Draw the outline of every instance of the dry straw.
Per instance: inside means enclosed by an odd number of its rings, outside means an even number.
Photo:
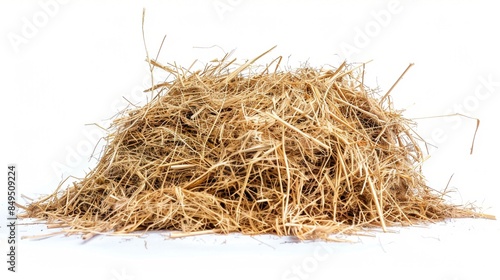
[[[97,166],[84,178],[67,188],[28,205],[21,216],[40,219],[69,233],[83,233],[85,238],[104,233],[129,233],[141,230],[181,230],[176,236],[210,233],[276,234],[297,237],[301,239],[327,238],[332,234],[358,232],[361,228],[403,225],[440,220],[451,217],[486,216],[465,208],[448,204],[440,193],[427,186],[421,172],[423,155],[412,130],[412,122],[402,117],[401,112],[393,109],[387,94],[381,97],[364,85],[362,68],[343,63],[338,68],[316,69],[305,67],[290,71],[279,71],[280,57],[266,67],[256,68],[252,64],[265,53],[236,68],[227,56],[197,71],[162,65],[156,61],[148,60],[152,68],[160,68],[175,75],[175,80],[157,85],[150,89],[156,95],[145,106],[126,111],[113,122],[104,152]]]

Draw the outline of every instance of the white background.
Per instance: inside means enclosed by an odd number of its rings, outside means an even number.
[[[392,92],[395,108],[406,110],[404,116],[414,118],[461,113],[482,120],[472,156],[469,151],[476,121],[459,117],[437,118],[418,120],[417,132],[430,143],[430,158],[425,162],[424,173],[431,187],[442,190],[453,173],[450,187],[458,190],[449,200],[458,203],[473,202],[488,213],[500,216],[499,181],[498,109],[500,104],[500,62],[498,32],[500,22],[494,1],[441,1],[437,4],[430,1],[255,1],[245,0],[171,1],[70,1],[41,0],[37,1],[0,1],[0,56],[1,86],[0,135],[1,167],[14,162],[19,168],[19,193],[35,198],[52,192],[62,179],[70,175],[82,177],[96,163],[88,160],[92,149],[104,132],[89,123],[103,124],[127,104],[124,97],[133,103],[144,104],[146,96],[139,92],[147,86],[148,75],[141,29],[142,8],[146,8],[146,42],[151,56],[155,56],[163,37],[167,36],[159,60],[164,63],[175,62],[186,67],[198,58],[197,67],[232,50],[240,62],[254,57],[277,44],[277,49],[260,60],[265,63],[282,54],[288,66],[295,67],[305,63],[317,68],[327,64],[336,66],[346,58],[351,62],[364,62],[374,59],[366,66],[366,82],[386,93],[409,63],[416,63]],[[500,227],[497,221],[464,219],[430,226],[394,229],[400,233],[363,237],[355,244],[326,244],[322,242],[289,243],[291,239],[268,236],[248,237],[239,235],[199,237],[165,241],[159,233],[146,237],[97,237],[84,244],[78,237],[56,237],[38,241],[21,240],[18,253],[19,274],[6,273],[7,264],[0,265],[2,279],[27,279],[33,277],[60,279],[145,279],[212,278],[325,279],[357,278],[362,279],[500,279],[498,268]],[[48,233],[44,227],[22,226],[20,236]],[[5,226],[2,218],[0,253],[5,256],[7,249]],[[1,218],[6,215],[6,191],[0,191]]]

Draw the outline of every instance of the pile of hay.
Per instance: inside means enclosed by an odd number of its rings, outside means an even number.
[[[450,217],[474,216],[472,211],[446,203],[441,194],[428,187],[421,173],[422,153],[412,133],[412,123],[393,109],[386,95],[382,98],[363,84],[363,71],[344,63],[335,69],[302,68],[291,71],[279,71],[279,58],[257,72],[250,69],[256,58],[234,69],[231,62],[224,58],[197,72],[164,66],[153,60],[148,61],[152,67],[161,68],[176,75],[175,80],[157,85],[150,90],[156,93],[155,97],[143,107],[127,111],[114,121],[107,144],[98,164],[86,177],[67,188],[26,206],[24,217],[37,218],[62,228],[69,233],[83,233],[87,237],[100,233],[128,233],[140,230],[177,230],[189,235],[205,232],[288,235],[302,239],[325,238],[332,234],[353,232],[367,226],[409,225],[416,222],[434,221]]]

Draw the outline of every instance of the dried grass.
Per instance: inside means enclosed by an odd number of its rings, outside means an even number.
[[[104,152],[98,164],[86,177],[67,188],[26,206],[24,217],[38,218],[62,228],[68,233],[84,233],[84,239],[103,232],[128,233],[140,230],[181,230],[183,235],[210,233],[276,234],[297,237],[301,239],[324,238],[337,233],[353,233],[364,227],[383,227],[441,220],[445,218],[478,216],[472,210],[448,204],[442,194],[428,187],[421,172],[423,154],[412,131],[413,123],[393,109],[387,94],[382,98],[363,84],[363,70],[344,63],[337,68],[324,69],[302,68],[291,71],[279,71],[279,58],[257,72],[252,65],[261,55],[235,69],[226,57],[197,72],[162,65],[154,60],[149,60],[151,67],[161,68],[175,75],[175,80],[157,85],[149,90],[157,94],[145,106],[127,111],[114,121]]]

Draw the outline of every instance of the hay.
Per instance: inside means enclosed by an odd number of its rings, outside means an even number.
[[[85,238],[104,233],[128,233],[141,230],[179,230],[186,234],[223,233],[240,232],[246,234],[276,234],[282,236],[295,236],[301,239],[324,238],[337,233],[353,233],[365,227],[385,227],[477,215],[473,211],[446,203],[443,193],[436,192],[427,186],[421,171],[423,155],[412,130],[413,123],[393,109],[387,94],[381,98],[363,84],[363,70],[344,63],[337,68],[317,69],[305,67],[290,71],[279,71],[280,57],[258,71],[252,65],[262,55],[234,69],[227,56],[196,72],[162,65],[154,60],[149,60],[151,66],[175,74],[175,80],[154,86],[150,91],[155,93],[154,98],[143,107],[126,111],[113,122],[104,152],[97,165],[87,176],[63,191],[58,191],[25,207],[24,217],[36,218],[63,228],[68,233],[83,233]]]

